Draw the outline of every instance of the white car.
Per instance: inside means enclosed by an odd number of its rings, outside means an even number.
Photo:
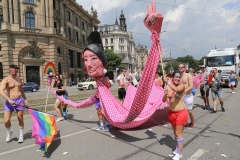
[[[87,79],[87,80],[83,82],[79,82],[77,85],[77,87],[79,90],[83,90],[86,89],[91,90],[98,87],[97,86],[97,85],[95,81],[91,78]]]

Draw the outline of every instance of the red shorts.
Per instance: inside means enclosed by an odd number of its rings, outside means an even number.
[[[181,110],[176,112],[172,112],[174,111],[169,110],[168,115],[169,118],[168,119],[171,124],[175,126],[179,126],[184,125],[187,123],[188,117],[188,113],[186,109]]]

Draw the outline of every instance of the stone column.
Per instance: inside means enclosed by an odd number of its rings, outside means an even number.
[[[3,16],[4,14],[3,18],[5,22],[9,22],[8,19],[9,19],[8,10],[7,0],[2,0],[3,9],[2,7],[3,11]]]
[[[9,4],[8,3],[9,7],[9,14],[10,20],[10,24],[13,24],[14,19],[13,18],[13,13],[12,15],[13,11],[13,7],[12,9],[13,3],[12,5],[12,0],[8,0]]]
[[[45,4],[46,2],[45,6],[46,12],[46,27],[49,27],[49,22],[50,16],[49,18],[50,14],[49,16],[49,10],[51,10],[49,7],[49,0],[46,0]]]
[[[53,2],[52,0],[47,1],[49,2],[49,7],[48,5],[49,11],[49,19],[50,23],[49,26],[53,28],[54,26],[54,15]]]
[[[64,29],[65,25],[64,27],[65,15],[65,5],[64,5],[62,0],[60,0],[60,21],[61,33],[64,37],[64,33],[65,33],[64,31],[65,27]]]
[[[13,6],[14,4],[14,23],[18,24],[19,22],[19,16],[18,3],[19,5],[18,0],[15,0]]]

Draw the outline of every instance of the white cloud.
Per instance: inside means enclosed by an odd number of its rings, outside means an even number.
[[[130,15],[129,18],[130,16],[130,21],[133,21],[138,18],[142,18],[143,19],[145,15],[145,13],[143,12],[139,13],[138,13],[134,15]]]

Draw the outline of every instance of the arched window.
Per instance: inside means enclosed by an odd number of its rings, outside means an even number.
[[[71,40],[71,29],[69,28],[67,28],[67,39]]]
[[[26,22],[25,27],[28,28],[35,28],[35,17],[33,13],[29,12],[25,14],[25,24]]]
[[[2,81],[3,77],[3,69],[1,61],[0,63],[0,78]]]
[[[57,49],[58,54],[61,54],[61,50],[59,46]]]

